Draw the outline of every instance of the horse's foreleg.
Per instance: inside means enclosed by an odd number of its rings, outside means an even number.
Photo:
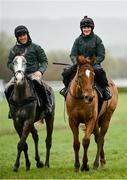
[[[100,154],[100,161],[102,168],[106,163],[104,150],[104,144],[103,142],[102,147]]]
[[[47,135],[45,140],[46,146],[46,154],[45,167],[49,167],[49,161],[50,155],[50,151],[52,144],[52,136],[53,130],[54,116],[54,111],[53,113],[45,118],[46,124]]]
[[[34,126],[34,124],[31,129],[32,136],[35,144],[35,159],[37,163],[36,164],[37,167],[39,168],[43,167],[43,162],[40,161],[40,158],[38,150],[38,143],[39,139],[37,131]]]
[[[13,169],[13,171],[17,172],[20,165],[20,162],[21,150],[19,150],[19,143],[18,143],[17,147],[18,153],[17,151],[17,156]]]
[[[96,157],[94,163],[94,167],[92,167],[96,170],[98,168],[99,164],[99,158],[100,156],[100,160],[102,167],[106,162],[104,152],[104,148],[103,150],[104,144],[104,137],[108,129],[110,120],[112,115],[112,112],[110,112],[106,113],[106,114],[103,120],[102,121],[102,125],[101,123],[99,138],[97,148],[97,152]]]
[[[90,142],[90,137],[92,133],[94,128],[95,122],[92,118],[91,121],[90,119],[87,125],[86,123],[86,128],[85,135],[82,141],[83,149],[84,147],[84,152],[82,162],[83,163],[81,169],[81,171],[89,171],[88,158],[88,154],[87,156],[88,149]]]
[[[26,142],[25,143],[23,149],[26,161],[26,170],[30,170],[30,164],[31,164],[29,159],[28,152],[28,146]]]
[[[80,164],[79,157],[80,144],[79,139],[79,124],[77,125],[73,123],[75,121],[71,120],[73,121],[69,120],[69,124],[73,134],[73,147],[75,154],[75,158],[74,169],[76,172],[79,171]]]
[[[93,132],[95,141],[97,145],[97,149],[98,149],[98,145],[100,132],[99,130],[98,121],[96,124]],[[99,165],[99,161],[96,165],[97,168]],[[95,169],[95,168],[94,167],[94,169]]]
[[[27,158],[26,161],[26,163],[28,159],[28,155],[27,152],[28,148],[25,141],[26,141],[26,137],[27,138],[30,131],[31,125],[29,121],[30,120],[26,121],[25,120],[24,124],[21,135],[19,132],[20,139],[19,143],[18,141],[17,150],[18,150],[16,162],[15,162],[13,170],[15,171],[19,171],[18,170],[20,163],[20,158],[22,150],[23,150],[25,154],[25,158]],[[30,169],[30,162],[25,164],[29,166],[25,168],[28,169],[26,170]],[[15,125],[16,130],[18,131],[17,127]]]
[[[101,129],[100,132],[100,133],[97,145],[97,150],[96,157],[94,162],[93,169],[96,170],[99,166],[99,156],[100,158],[101,163],[103,161],[105,162],[104,158],[103,160],[104,157],[103,145],[104,143],[104,135]],[[103,152],[103,157],[102,155]]]
[[[30,168],[30,163],[28,155],[28,146],[26,142],[25,142],[22,149],[21,150],[20,143],[18,143],[17,148],[18,150],[16,162],[15,162],[13,170],[17,172],[20,164],[20,158],[22,150],[24,151],[24,153],[26,161],[26,170],[29,170]]]
[[[13,171],[17,172],[20,165],[20,157],[21,153],[18,149],[18,144],[17,146],[17,156],[13,169]],[[21,138],[22,130],[22,128],[21,130],[13,120],[15,129],[16,130],[20,138]]]

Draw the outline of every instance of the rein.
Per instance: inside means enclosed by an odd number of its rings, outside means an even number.
[[[76,96],[72,94],[70,89],[69,87],[69,91],[68,91],[72,98],[73,96],[74,99],[78,99],[83,100],[84,98],[83,94],[82,96]]]

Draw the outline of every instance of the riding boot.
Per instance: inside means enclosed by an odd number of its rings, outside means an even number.
[[[105,71],[103,69],[100,65],[96,65],[94,68],[95,76],[95,82],[100,86],[102,90],[103,100],[106,101],[110,99],[111,99],[112,95],[112,94],[109,88],[108,82]]]
[[[10,95],[9,90],[5,90],[5,92],[4,90],[5,96],[9,106],[8,119],[12,119],[12,117],[10,109],[9,101]]]
[[[103,99],[106,101],[110,99],[111,99],[112,95],[111,91],[110,91],[109,87],[105,87],[107,88],[103,89]]]
[[[50,93],[47,89],[43,90],[46,92],[44,92],[45,94],[45,104],[46,102],[45,107],[45,114],[48,114],[52,112],[52,105],[50,101],[50,97],[49,99],[50,95],[49,93]]]
[[[4,93],[9,106],[8,119],[12,119],[12,117],[10,109],[10,105],[9,100],[13,91],[14,87],[14,82],[15,84],[14,77],[11,78],[11,79],[6,85]]]
[[[64,69],[63,73],[62,71],[63,80],[63,84],[66,86],[62,89],[61,89],[59,93],[65,97],[66,99],[67,94],[68,90],[67,92],[68,88],[68,87],[71,81],[74,77],[76,73],[77,67],[77,65],[72,65],[74,66],[70,66]]]
[[[42,82],[35,79],[32,80],[32,81],[34,85],[35,89],[39,95],[42,100],[43,103],[44,101],[44,108],[45,114],[51,113],[52,111],[52,105],[49,98],[50,97],[50,93],[45,87],[45,85],[42,85]]]

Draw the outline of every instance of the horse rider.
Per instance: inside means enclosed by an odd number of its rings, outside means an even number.
[[[49,99],[49,93],[45,86],[43,85],[43,81],[42,79],[43,75],[47,68],[48,62],[46,55],[44,51],[41,47],[41,46],[34,43],[33,43],[28,30],[24,25],[20,25],[15,28],[14,33],[17,41],[13,48],[10,51],[8,58],[7,67],[11,70],[13,71],[13,62],[12,64],[13,59],[15,56],[20,54],[21,56],[24,52],[24,55],[27,61],[26,73],[33,82],[33,84],[37,84],[37,86],[43,94],[45,102],[45,111],[46,113],[50,113],[52,110],[52,106]],[[10,90],[13,86],[15,82],[14,81],[14,77],[12,77],[12,78],[8,83],[5,89],[5,93],[7,100],[9,100],[10,94]],[[36,85],[35,86],[36,88]]]
[[[105,56],[105,48],[102,41],[100,37],[93,32],[95,26],[94,23],[93,19],[87,16],[83,16],[85,17],[80,21],[80,25],[81,33],[79,37],[75,39],[71,52],[70,57],[73,64],[74,65],[66,69],[65,70],[62,74],[63,76],[63,83],[65,84],[65,88],[63,88],[60,92],[61,95],[66,96],[68,86],[71,80],[72,76],[74,77],[74,75],[76,72],[77,67],[76,64],[76,59],[77,55],[83,55],[86,57],[90,57],[94,55],[96,56],[96,61],[94,65],[93,66],[95,73],[95,82],[101,87],[102,91],[103,100],[105,100],[105,101],[111,98],[112,96],[112,95],[108,86],[108,82],[105,71],[103,69],[101,65],[101,64],[104,60]]]

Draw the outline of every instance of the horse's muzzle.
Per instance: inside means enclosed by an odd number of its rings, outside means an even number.
[[[94,96],[84,96],[84,100],[86,104],[88,104],[92,103],[92,102],[94,98]]]
[[[19,71],[18,70],[15,74],[15,81],[17,85],[20,84],[22,84],[24,81],[24,77],[25,77],[23,72]]]

